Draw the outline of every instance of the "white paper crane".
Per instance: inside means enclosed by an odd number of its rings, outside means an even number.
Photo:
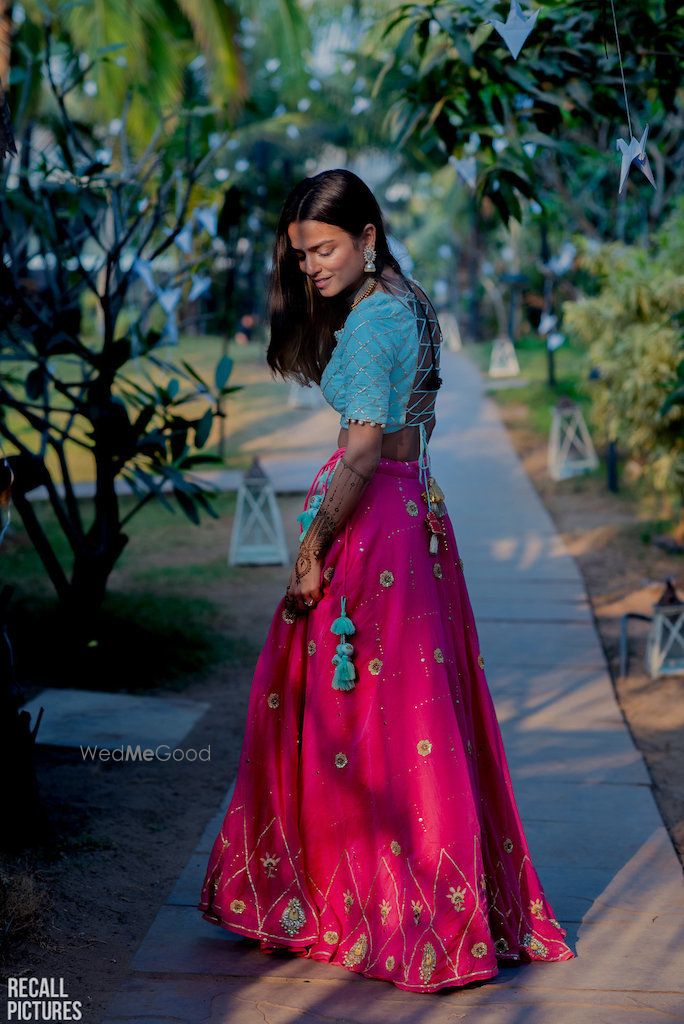
[[[639,141],[632,135],[629,144],[622,138],[617,139],[616,147],[622,154],[621,160],[619,194],[623,191],[632,164],[636,165],[642,172],[654,188],[656,187],[645,148],[649,127],[647,124]]]
[[[495,19],[490,19],[490,22],[501,36],[515,60],[517,58],[525,42],[532,31],[539,13],[539,9],[534,10],[526,18],[517,0],[511,0],[509,12],[505,23]]]

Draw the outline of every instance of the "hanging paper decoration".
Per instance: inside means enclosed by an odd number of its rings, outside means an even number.
[[[476,186],[477,168],[477,163],[474,156],[469,156],[462,158],[457,158],[452,155],[448,160],[456,170],[459,176],[468,187],[474,190]]]
[[[619,191],[621,195],[632,164],[639,168],[654,188],[657,188],[651,169],[645,147],[649,127],[647,124],[639,141],[632,135],[629,144],[623,138],[617,138],[616,147],[622,154],[621,161]]]
[[[169,316],[173,313],[181,297],[181,288],[175,288],[159,291],[158,296],[158,300],[165,313]]]
[[[215,206],[210,207],[197,207],[194,212],[194,217],[197,222],[211,237],[215,237],[217,232],[217,210]]]
[[[188,222],[184,228],[178,233],[174,239],[174,243],[185,255],[190,254],[192,247],[192,223]]]
[[[192,285],[188,297],[188,301],[192,302],[198,298],[208,290],[211,284],[211,277],[197,275],[192,277]]]
[[[505,23],[495,19],[488,19],[503,39],[514,59],[517,58],[523,46],[534,27],[539,13],[539,9],[534,10],[526,17],[523,12],[518,0],[511,0],[509,12]]]
[[[156,294],[158,290],[152,271],[151,265],[148,261],[138,257],[133,264],[133,268],[144,283],[149,292]]]
[[[639,141],[635,138],[632,128],[632,123],[621,51],[620,41],[614,0],[610,0],[618,60],[625,104],[630,139],[629,143],[621,138],[616,140],[616,149],[621,152],[620,178],[618,194],[622,193],[630,169],[633,163],[641,170],[654,188],[657,188],[649,164],[645,148],[646,141],[648,134],[648,124],[647,124]]]

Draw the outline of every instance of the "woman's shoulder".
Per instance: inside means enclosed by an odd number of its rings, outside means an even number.
[[[359,302],[348,314],[342,327],[333,333],[339,337],[349,335],[363,329],[367,325],[371,330],[373,325],[396,330],[396,320],[404,320],[407,324],[413,321],[413,315],[408,305],[399,297],[377,288],[368,296]]]

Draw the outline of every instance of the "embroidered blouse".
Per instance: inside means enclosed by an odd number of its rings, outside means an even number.
[[[433,351],[438,370],[441,334],[433,306],[418,300],[407,285],[392,295],[377,289],[350,311],[341,329],[335,331],[337,342],[321,377],[320,387],[326,400],[340,415],[340,427],[347,428],[350,421],[372,422],[381,426],[384,432],[395,432],[404,426],[424,423],[434,415],[435,391],[424,386],[433,364]]]

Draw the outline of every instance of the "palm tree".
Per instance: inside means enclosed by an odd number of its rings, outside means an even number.
[[[206,91],[218,113],[232,120],[248,99],[249,87],[240,38],[241,11],[236,0],[109,0],[105,3],[66,3],[62,0],[25,0],[23,7],[28,20],[41,25],[47,7],[53,14],[56,32],[80,52],[92,56],[105,54],[88,73],[87,92],[99,118],[108,120],[120,116],[127,92],[133,93],[128,115],[130,136],[146,139],[156,124],[155,109],[180,105],[185,87],[188,65],[201,54],[206,63]],[[258,20],[269,25],[274,54],[281,56],[290,76],[304,77],[303,53],[308,41],[308,30],[297,0],[259,0]],[[12,0],[0,0],[0,83],[8,78],[12,40]]]

